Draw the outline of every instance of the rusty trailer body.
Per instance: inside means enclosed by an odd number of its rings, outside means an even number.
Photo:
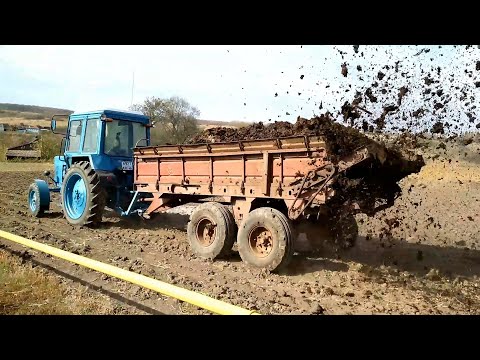
[[[198,209],[205,214],[192,214],[188,229],[190,245],[196,254],[212,258],[229,251],[237,237],[240,254],[243,260],[250,264],[275,270],[287,264],[293,250],[294,228],[292,221],[300,221],[303,215],[319,210],[335,192],[331,186],[341,172],[369,158],[368,149],[362,148],[334,163],[330,159],[325,142],[321,136],[298,136],[286,138],[190,145],[138,147],[134,149],[134,189],[138,195],[138,201],[149,203],[143,215],[147,217],[154,212],[159,212],[175,205],[177,200],[194,201],[216,196],[220,201],[231,205],[224,219],[216,210],[221,204],[210,203]],[[220,233],[232,239],[223,239],[222,246],[214,246]],[[220,232],[217,228],[223,220],[227,229]],[[255,221],[260,224],[267,220],[267,225],[255,225]]]
[[[134,149],[134,182],[135,190],[152,194],[153,198],[146,214],[160,210],[176,197],[170,195],[189,195],[193,197],[218,196],[228,202],[239,203],[250,203],[258,199],[274,199],[284,201],[289,211],[288,215],[291,220],[297,219],[307,204],[316,205],[324,204],[328,197],[335,195],[328,185],[336,174],[367,158],[368,154],[365,150],[356,152],[339,163],[337,168],[329,161],[325,143],[320,136],[299,136],[287,138],[192,145],[175,145],[142,147]],[[243,219],[246,212],[241,210],[243,205],[234,207],[235,220],[239,224]]]

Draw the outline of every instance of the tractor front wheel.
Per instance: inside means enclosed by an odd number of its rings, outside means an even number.
[[[35,180],[30,186],[28,190],[28,202],[30,213],[35,217],[39,217],[43,216],[44,212],[49,210],[50,196],[49,192],[48,185],[45,181],[41,180]]]
[[[100,180],[98,176],[87,161],[82,161],[75,164],[69,169],[65,175],[61,190],[62,207],[65,216],[69,223],[76,225],[96,225],[102,221],[102,216],[105,205],[105,193],[101,187]]]

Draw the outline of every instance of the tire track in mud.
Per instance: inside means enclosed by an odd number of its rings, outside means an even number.
[[[133,266],[115,260],[116,257],[109,257],[110,253],[95,245],[96,231],[86,228],[79,229],[66,223],[60,212],[54,212],[51,218],[34,219],[26,211],[18,210],[13,206],[7,209],[1,208],[0,228],[8,229],[21,236],[85,256],[143,274],[148,275],[141,271],[134,271],[135,260],[132,262]],[[25,248],[1,239],[2,244],[10,249],[18,249],[17,253],[26,258],[34,257],[37,263],[57,269],[65,275],[105,292],[110,296],[117,294],[123,297],[122,301],[150,313],[180,314],[185,312],[178,308],[179,301],[164,296],[155,292],[94,271],[33,250],[25,250]],[[14,196],[13,205],[21,204],[25,197],[18,194],[9,194]],[[187,309],[188,313],[204,313],[204,309]],[[78,242],[72,239],[72,235],[79,238]],[[10,217],[2,216],[6,212]],[[53,206],[54,210],[59,210],[58,207]],[[2,193],[0,197],[3,206]],[[118,256],[119,260],[125,257]]]
[[[288,314],[407,313],[480,313],[478,305],[480,300],[472,294],[477,283],[464,279],[454,284],[440,275],[432,275],[433,280],[387,266],[372,266],[348,260],[348,256],[340,253],[341,260],[329,255],[327,247],[322,248],[322,257],[309,253],[295,256],[287,272],[280,274],[270,274],[249,267],[240,261],[238,254],[226,261],[204,261],[190,254],[186,237],[180,220],[174,225],[170,218],[160,215],[148,222],[121,220],[108,214],[99,228],[95,229],[74,227],[68,224],[59,211],[58,206],[53,206],[53,214],[37,220],[29,216],[26,201],[26,189],[36,174],[27,174],[2,175],[0,182],[8,195],[0,193],[0,228],[58,247],[62,247],[80,254],[192,290],[201,292],[227,302],[267,314]],[[141,304],[166,313],[208,314],[208,312],[142,288],[72,264],[65,265],[61,260],[52,259],[45,255],[40,255],[35,258],[83,279],[94,285],[122,295]]]

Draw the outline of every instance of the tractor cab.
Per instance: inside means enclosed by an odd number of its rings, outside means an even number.
[[[29,192],[29,207],[34,215],[38,216],[49,208],[50,192],[60,192],[64,214],[70,223],[83,225],[100,222],[104,206],[121,212],[123,207],[131,201],[133,186],[133,149],[138,146],[150,146],[150,122],[148,117],[138,112],[109,109],[82,113],[75,113],[68,116],[68,122],[66,132],[62,141],[61,155],[54,157],[54,176],[49,178],[54,184],[50,189],[44,180],[36,180],[31,186]],[[64,115],[53,115],[51,123],[52,132],[58,134],[56,118]]]
[[[106,110],[75,114],[69,116],[67,131],[65,135],[65,140],[61,155],[54,158],[55,172],[54,180],[61,185],[65,171],[75,163],[81,161],[88,161],[94,171],[111,172],[118,174],[132,172],[133,148],[137,146],[145,146],[150,144],[150,131],[149,118],[137,112],[114,110]],[[56,125],[56,119],[52,118],[52,130],[55,131]]]

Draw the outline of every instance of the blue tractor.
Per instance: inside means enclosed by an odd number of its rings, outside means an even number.
[[[54,175],[50,178],[50,172],[44,172],[54,184],[50,187],[45,180],[36,179],[30,186],[28,193],[28,202],[31,213],[38,218],[50,209],[50,192],[59,192],[61,196],[61,202],[64,215],[69,223],[76,225],[95,225],[101,222],[103,211],[106,206],[125,215],[125,209],[132,203],[133,191],[133,148],[140,145],[150,145],[150,131],[151,125],[148,117],[136,112],[108,109],[106,110],[66,115],[53,115],[51,123],[51,129],[56,135],[56,118],[63,116],[68,116],[68,124],[66,133],[62,140],[61,155],[54,158]]]

